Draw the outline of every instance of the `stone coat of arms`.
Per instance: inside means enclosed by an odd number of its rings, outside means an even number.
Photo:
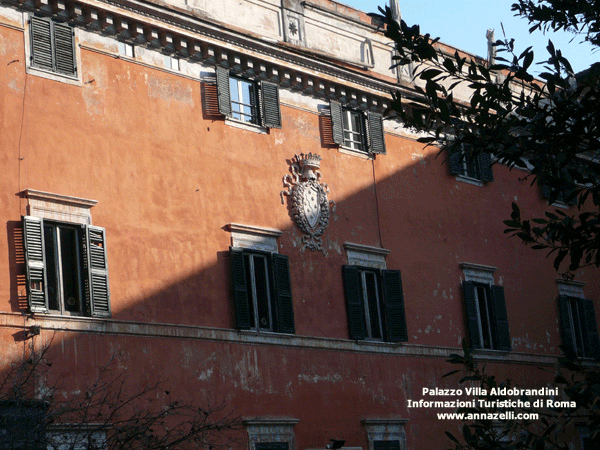
[[[290,163],[291,174],[286,174],[282,179],[285,189],[280,194],[282,204],[285,204],[284,195],[291,197],[291,216],[304,235],[302,238],[303,248],[323,251],[321,236],[329,224],[330,208],[334,205],[333,201],[328,200],[329,190],[328,185],[320,182],[321,176],[320,168],[321,156],[310,153],[306,155],[301,152],[300,156],[296,154]]]

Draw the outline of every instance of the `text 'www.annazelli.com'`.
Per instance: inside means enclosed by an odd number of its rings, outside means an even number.
[[[508,412],[496,413],[437,413],[438,420],[536,420],[539,418],[539,414],[535,413],[516,413],[513,411],[506,411]]]

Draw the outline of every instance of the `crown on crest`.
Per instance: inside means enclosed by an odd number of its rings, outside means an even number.
[[[308,167],[315,169],[320,168],[320,163],[323,158],[319,155],[310,153],[308,154],[301,153],[300,155],[295,155],[296,160],[298,164],[301,168]]]

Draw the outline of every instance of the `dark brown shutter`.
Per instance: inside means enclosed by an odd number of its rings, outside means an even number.
[[[477,309],[475,293],[475,285],[473,282],[463,281],[463,293],[465,305],[466,319],[470,345],[474,348],[481,348],[482,345],[479,330],[479,318],[477,313]]]
[[[377,113],[371,112],[367,112],[368,133],[369,143],[369,149],[371,153],[378,154],[386,154],[385,140],[384,135],[383,123],[383,119],[382,115]]]
[[[43,219],[37,217],[27,216],[23,216],[24,242],[24,247],[26,267],[28,304],[31,312],[48,312],[48,301],[46,288],[46,273],[45,254],[43,226]]]
[[[495,286],[494,284],[491,288],[495,317],[495,325],[496,349],[498,350],[511,351],[511,344],[506,307],[504,292],[504,288],[501,286]]]
[[[231,264],[232,288],[236,327],[237,329],[251,329],[251,324],[247,286],[246,285],[246,281],[243,250],[234,248],[230,248]]]
[[[458,151],[451,152],[450,150],[447,150],[448,160],[448,166],[451,175],[459,176],[457,175],[463,175],[464,170],[463,169],[463,159],[464,157],[462,152]]]
[[[229,71],[223,67],[217,66],[215,69],[216,76],[218,97],[219,107],[219,111],[221,114],[229,117],[232,113],[230,92],[229,75]]]
[[[600,347],[598,330],[593,300],[589,299],[582,299],[580,300],[584,314],[585,326],[585,333],[584,338],[586,341],[586,356],[600,358]]]
[[[489,182],[493,181],[493,171],[492,167],[491,154],[487,152],[484,152],[479,155],[479,159],[481,175],[481,181],[485,183],[485,182]]]
[[[293,306],[289,265],[289,260],[287,256],[274,253],[271,255],[275,290],[276,309],[277,318],[275,330],[282,333],[295,333]]]
[[[343,111],[342,107],[340,103],[332,100],[330,103],[330,108],[332,124],[332,132],[334,144],[343,145],[344,140],[343,129]]]
[[[570,318],[570,312],[569,297],[564,295],[559,295],[558,302],[560,325],[562,345],[565,349],[565,350],[573,352],[575,350],[574,345],[574,335]]]
[[[343,276],[347,309],[348,317],[349,334],[351,339],[360,340],[365,339],[366,335],[365,308],[361,290],[360,274],[358,268],[355,266],[343,265]]]
[[[54,36],[55,71],[60,73],[72,76],[76,75],[75,53],[74,42],[74,32],[72,28],[65,24],[53,22]]]
[[[263,81],[261,83],[261,98],[263,126],[271,128],[281,128],[281,117],[278,84],[269,82]]]
[[[35,17],[31,17],[30,21],[31,37],[31,66],[49,71],[53,71],[53,62],[51,21]]]
[[[382,270],[382,287],[384,303],[385,319],[385,327],[386,341],[393,342],[404,342],[408,341],[405,311],[402,284],[400,271],[396,270]]]
[[[108,276],[105,229],[103,228],[90,225],[86,227],[86,244],[85,249],[87,260],[87,279],[85,283],[86,291],[86,308],[88,313],[94,317],[110,317],[111,313],[110,304],[110,296]]]

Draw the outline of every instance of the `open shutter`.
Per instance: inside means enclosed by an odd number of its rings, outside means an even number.
[[[232,114],[231,103],[229,79],[229,71],[223,67],[217,66],[215,69],[216,76],[218,97],[219,111],[222,115],[229,116]]]
[[[494,286],[491,287],[492,298],[494,306],[495,320],[496,349],[500,350],[511,351],[511,344],[506,307],[504,292],[504,288],[501,286]]]
[[[481,172],[481,181],[485,183],[485,182],[489,182],[493,181],[493,174],[492,165],[491,154],[487,152],[484,152],[479,155],[480,170]]]
[[[246,282],[243,251],[240,249],[230,248],[231,263],[232,287],[235,314],[236,328],[241,329],[251,329],[251,323],[247,287]]]
[[[31,66],[51,71],[53,70],[52,45],[51,21],[35,17],[31,17],[30,21],[31,39]]]
[[[271,128],[281,128],[281,119],[278,84],[269,82],[263,81],[261,83],[261,98],[263,126]]]
[[[451,176],[452,175],[458,176],[463,174],[463,156],[462,152],[458,151],[452,152],[448,149],[448,165]]]
[[[563,347],[567,350],[574,351],[574,336],[572,327],[570,311],[569,300],[568,296],[560,295],[558,299],[559,316],[560,320],[561,338]]]
[[[366,338],[366,328],[364,302],[361,292],[360,281],[360,274],[356,266],[345,265],[343,268],[343,275],[346,301],[348,317],[349,333],[351,339],[362,340]]]
[[[475,294],[475,285],[473,282],[463,281],[463,293],[465,305],[467,327],[469,335],[469,340],[471,348],[481,348],[482,344],[479,328],[479,318],[477,312],[477,308]]]
[[[68,75],[75,76],[76,72],[74,41],[74,33],[73,28],[65,24],[53,22],[55,55],[55,71]]]
[[[287,256],[274,253],[272,257],[273,276],[274,280],[277,318],[275,330],[282,333],[295,333],[293,306],[289,266],[289,261]]]
[[[88,225],[85,229],[85,244],[84,248],[87,273],[87,279],[85,280],[86,296],[85,295],[87,312],[93,317],[110,317],[111,313],[110,306],[110,296],[108,275],[105,230],[104,228]]]
[[[600,348],[599,337],[593,300],[587,299],[581,299],[582,309],[584,311],[585,331],[584,339],[586,339],[586,356],[600,358]]]
[[[381,114],[371,112],[367,112],[368,133],[369,143],[369,149],[371,153],[378,154],[386,154],[385,140],[384,135],[383,122],[383,118]]]
[[[382,285],[385,313],[385,327],[386,341],[391,342],[404,342],[408,341],[407,329],[402,286],[400,270],[382,270]]]
[[[31,312],[48,312],[48,300],[46,288],[46,274],[43,219],[30,216],[23,216],[24,240],[24,249],[26,265],[27,289],[28,304]]]
[[[343,112],[342,107],[340,103],[336,101],[330,101],[330,108],[332,124],[332,137],[335,144],[342,145],[344,140],[343,131]]]

